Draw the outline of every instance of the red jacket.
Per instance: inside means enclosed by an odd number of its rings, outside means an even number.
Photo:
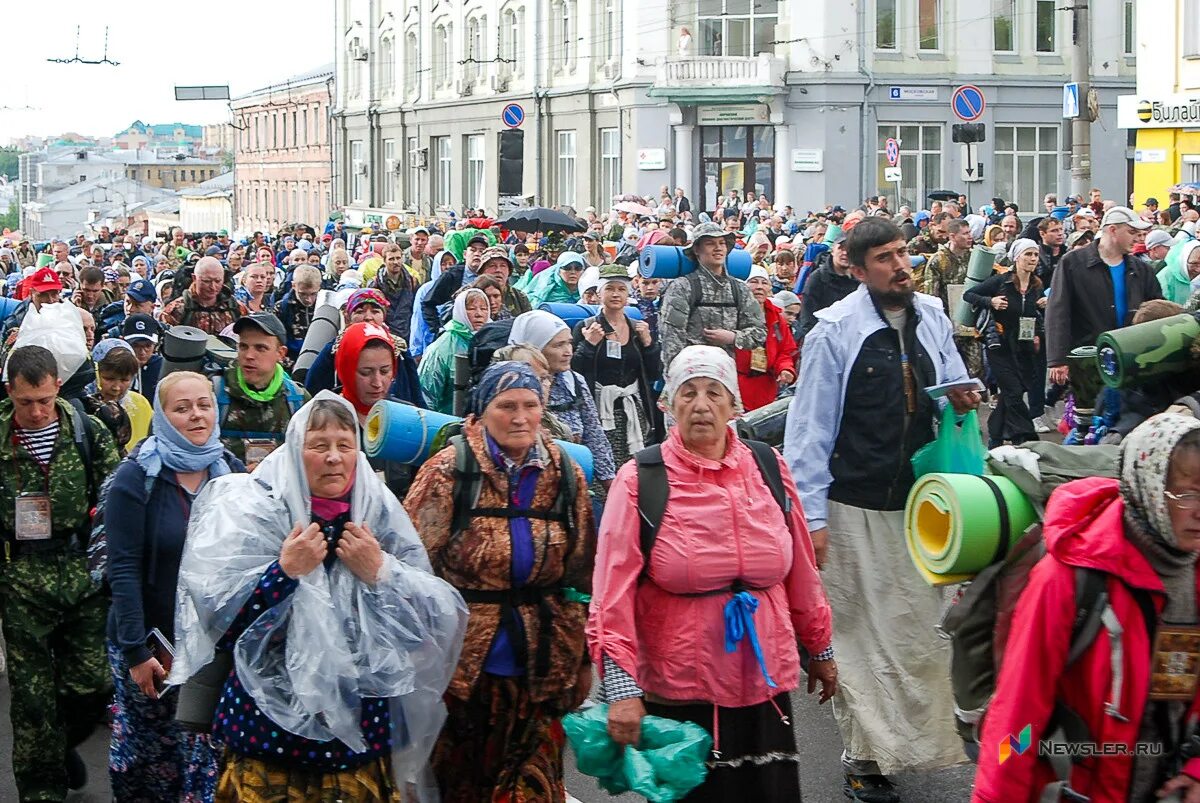
[[[1129,586],[1149,591],[1160,614],[1165,599],[1162,582],[1139,550],[1124,537],[1123,504],[1116,479],[1091,478],[1064,484],[1053,493],[1047,507],[1044,532],[1048,553],[1035,567],[1017,604],[994,696],[985,717],[973,801],[999,803],[1037,801],[1044,786],[1056,780],[1051,767],[1037,755],[1038,740],[1046,737],[1045,727],[1057,699],[1084,718],[1094,742],[1132,745],[1136,740],[1148,693],[1150,669],[1150,644],[1144,617]],[[1105,713],[1105,704],[1115,698],[1111,662],[1114,649],[1105,628],[1073,665],[1064,669],[1075,616],[1075,567],[1095,568],[1108,573],[1107,589],[1112,607],[1124,632],[1118,646],[1123,666],[1118,708],[1123,720]],[[1127,801],[1133,756],[1088,758],[1074,766],[1070,779],[1072,788],[1097,803]],[[999,765],[999,744],[1011,734],[1015,737],[1027,725],[1032,725],[1031,748]],[[1187,774],[1200,780],[1200,759],[1191,759],[1184,767]],[[1191,716],[1198,710],[1193,700]]]
[[[774,303],[768,301],[763,304],[767,335],[766,344],[767,372],[750,374],[751,350],[738,349],[735,356],[738,375],[739,389],[746,412],[762,407],[776,400],[779,391],[778,375],[785,370],[790,371],[794,377],[796,373],[795,362],[797,347],[789,326]]]

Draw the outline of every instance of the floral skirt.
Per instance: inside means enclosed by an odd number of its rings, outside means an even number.
[[[333,771],[308,766],[283,764],[231,753],[227,755],[226,764],[216,790],[216,803],[400,803],[401,797],[391,778],[390,759],[382,758],[352,769]]]
[[[109,758],[109,776],[114,799],[123,803],[178,801],[182,803],[212,803],[218,774],[219,754],[208,734],[190,732],[174,719],[178,691],[156,700],[148,698],[131,678],[126,661],[118,648],[109,641],[107,648],[115,689],[112,711],[113,719]]]
[[[525,679],[494,676],[484,673],[470,699],[465,701],[447,696],[448,718],[433,753],[432,763],[441,792],[442,803],[564,803],[566,794],[563,779],[563,752],[565,737],[559,713],[531,701]]]

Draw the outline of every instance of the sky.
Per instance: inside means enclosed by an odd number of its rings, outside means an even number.
[[[225,101],[175,101],[175,85],[228,84],[233,98],[334,61],[334,0],[204,0],[195,3],[172,0],[126,6],[89,0],[47,0],[7,3],[0,21],[5,46],[0,49],[0,145],[25,135],[48,136],[70,131],[91,136],[112,136],[138,118],[147,123],[211,124],[230,120]],[[75,27],[80,25],[79,56],[87,60],[103,57],[105,25],[109,25],[108,58],[120,66],[49,63],[46,58],[72,58],[75,54]]]

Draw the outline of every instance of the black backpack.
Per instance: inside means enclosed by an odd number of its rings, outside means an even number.
[[[486,324],[476,332],[468,349],[468,359],[470,366],[470,387],[474,387],[478,383],[478,379],[491,363],[494,353],[507,345],[513,324],[513,319],[492,321]]]
[[[640,546],[644,561],[642,579],[647,578],[650,555],[656,541],[669,496],[668,476],[663,459],[661,443],[640,450],[634,456],[637,466],[638,494],[638,510],[640,521]],[[742,439],[742,443],[750,449],[758,469],[772,496],[784,515],[785,522],[790,525],[791,502],[785,491],[775,450],[767,444],[759,441]]]

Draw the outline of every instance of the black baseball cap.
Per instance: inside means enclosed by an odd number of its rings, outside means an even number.
[[[274,314],[267,312],[255,312],[239,318],[233,325],[233,332],[238,335],[247,328],[251,326],[277,339],[281,345],[287,343],[287,333],[281,321]]]
[[[485,248],[489,247],[490,243],[488,239],[481,235],[476,235],[469,239],[466,245],[469,247],[476,244],[480,244]]]
[[[138,313],[126,317],[121,330],[122,338],[129,342],[137,340],[147,340],[153,343],[157,343],[161,332],[161,325],[152,316],[142,313]]]

